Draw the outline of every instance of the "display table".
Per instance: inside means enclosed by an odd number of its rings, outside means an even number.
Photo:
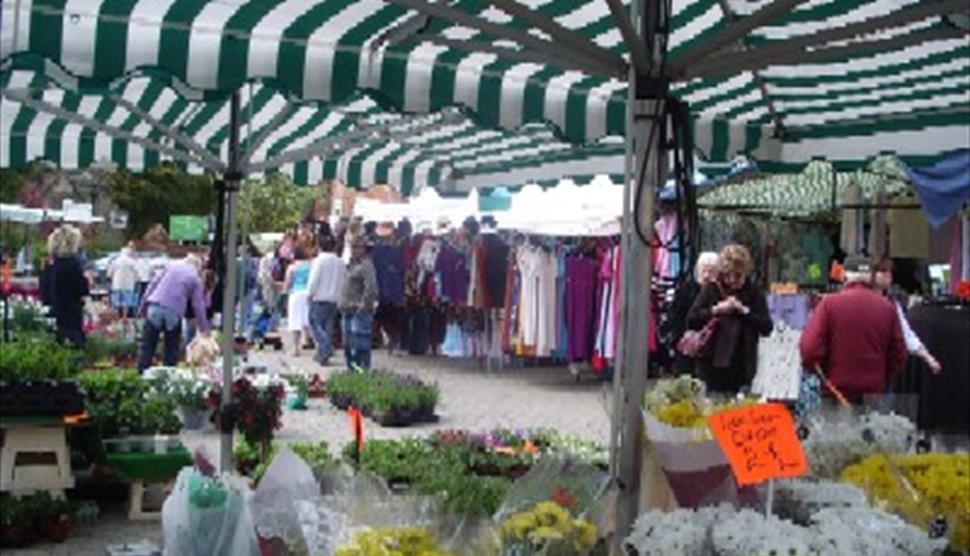
[[[129,501],[129,520],[155,520],[161,517],[160,512],[150,512],[144,510],[144,494],[148,485],[153,483],[165,485],[164,488],[169,489],[172,482],[182,468],[192,465],[192,457],[183,447],[163,454],[159,454],[143,452],[113,453],[107,453],[107,461],[120,478],[131,482]]]
[[[70,454],[66,440],[66,428],[79,422],[78,417],[46,416],[3,416],[0,420],[0,427],[3,431],[4,443],[0,453],[0,491],[9,492],[15,495],[27,495],[39,491],[45,491],[56,497],[63,498],[65,490],[74,487],[75,482],[70,466]]]
[[[927,304],[912,308],[908,313],[908,318],[913,329],[928,349],[942,364],[942,372],[938,375],[933,375],[922,360],[911,357],[905,372],[896,382],[894,390],[898,393],[918,396],[917,424],[920,429],[936,433],[970,435],[970,331],[970,306],[951,306]]]

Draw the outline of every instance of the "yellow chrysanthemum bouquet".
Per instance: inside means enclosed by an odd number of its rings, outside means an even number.
[[[717,412],[755,403],[754,399],[729,400],[719,403],[707,396],[704,383],[698,379],[685,375],[676,378],[659,380],[646,394],[644,404],[647,411],[656,421],[664,425],[678,429],[690,429],[689,435],[696,441],[712,440],[712,436],[707,426],[707,418]]]
[[[970,454],[957,454],[930,453],[917,455],[875,455],[842,470],[841,480],[855,484],[864,489],[873,503],[901,516],[911,523],[936,534],[945,533],[954,549],[964,551],[970,550]]]
[[[525,556],[539,553],[560,556],[579,556],[587,554],[593,547],[598,537],[597,527],[585,519],[572,517],[568,510],[555,501],[545,501],[535,505],[532,509],[514,514],[501,524],[500,529],[504,556]]]
[[[355,534],[351,542],[340,547],[335,551],[334,556],[452,556],[440,547],[436,539],[426,530],[416,527],[403,527],[399,528],[365,529]]]

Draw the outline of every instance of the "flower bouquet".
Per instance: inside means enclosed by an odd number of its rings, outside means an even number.
[[[525,556],[534,554],[579,555],[587,554],[594,546],[598,538],[598,531],[595,525],[585,519],[572,517],[568,510],[555,501],[545,501],[537,504],[531,509],[512,515],[501,524],[500,531],[504,556]]]
[[[841,475],[841,480],[860,486],[872,501],[903,517],[910,523],[936,536],[947,536],[953,548],[963,551],[970,551],[970,454],[957,454],[928,453],[916,455],[893,455],[877,454],[844,469]]]
[[[844,468],[866,458],[871,455],[881,453],[904,453],[908,451],[915,437],[916,429],[915,425],[904,417],[893,414],[868,413],[858,417],[851,413],[841,409],[830,412],[815,414],[806,423],[807,436],[803,441],[803,448],[813,475],[820,478],[836,479]]]
[[[646,395],[643,415],[646,434],[655,452],[668,483],[679,505],[685,507],[695,507],[723,501],[737,501],[737,489],[729,464],[720,447],[714,439],[707,425],[707,416],[739,405],[753,402],[745,400],[717,405],[706,396],[704,383],[687,375],[676,378],[660,380]]]

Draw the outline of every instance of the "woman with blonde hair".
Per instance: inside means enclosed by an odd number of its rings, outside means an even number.
[[[51,261],[45,271],[44,286],[46,290],[45,298],[49,301],[56,324],[56,333],[58,341],[69,342],[80,349],[86,343],[83,328],[84,299],[89,293],[89,283],[78,255],[82,237],[80,230],[72,226],[65,224],[53,231],[47,238],[48,253]]]
[[[736,393],[751,382],[757,369],[759,336],[769,336],[773,327],[765,295],[749,278],[754,266],[748,249],[740,245],[734,244],[724,247],[719,254],[718,274],[715,280],[704,286],[689,312],[687,320],[689,329],[698,330],[706,326],[712,319],[716,320],[715,330],[706,354],[697,360],[698,373],[712,391]]]

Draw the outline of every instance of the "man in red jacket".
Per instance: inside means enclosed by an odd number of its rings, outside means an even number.
[[[823,298],[808,322],[800,342],[800,349],[803,365],[808,369],[821,368],[835,388],[853,402],[861,401],[864,395],[884,393],[890,378],[902,370],[906,362],[907,352],[898,315],[892,304],[871,287],[872,267],[863,257],[851,256],[845,260],[845,283],[843,291]]]

